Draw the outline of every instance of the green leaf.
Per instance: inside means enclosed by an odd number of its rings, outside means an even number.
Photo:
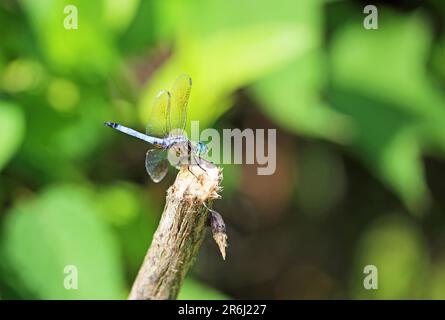
[[[208,126],[218,117],[231,106],[230,94],[285,63],[308,46],[309,37],[308,30],[287,24],[276,24],[274,25],[259,25],[233,30],[226,30],[213,34],[205,39],[189,39],[180,45],[175,55],[152,77],[144,90],[140,104],[141,116],[144,122],[148,117],[155,96],[162,89],[169,89],[179,74],[187,73],[193,78],[193,86],[190,98],[188,120],[200,120],[201,128]]]
[[[311,50],[289,64],[257,82],[253,85],[251,91],[257,100],[260,107],[270,118],[282,127],[288,130],[299,134],[326,139],[340,143],[348,142],[354,132],[354,126],[350,119],[338,112],[322,101],[321,94],[323,83],[321,72],[321,58],[319,50]]]
[[[140,0],[128,0],[124,1],[118,0],[105,0],[104,5],[104,19],[108,27],[112,30],[117,33],[121,33],[127,28],[134,18],[137,12],[138,8],[140,4]]]
[[[124,289],[120,260],[117,244],[113,236],[99,217],[95,203],[88,190],[78,187],[57,185],[46,190],[36,199],[17,206],[9,211],[4,226],[3,248],[8,264],[21,280],[26,289],[41,299],[117,299],[123,297]],[[78,289],[65,289],[64,284],[65,277],[69,274],[64,273],[65,266],[76,266],[78,275]]]
[[[386,184],[395,191],[413,213],[421,214],[427,203],[429,196],[428,190],[424,178],[424,173],[421,158],[420,142],[416,135],[415,124],[416,118],[409,113],[398,110],[386,103],[349,91],[332,90],[330,97],[331,103],[340,111],[344,112],[354,119],[355,123],[359,129],[351,148],[354,153]]]
[[[438,263],[436,263],[432,266],[432,270],[428,273],[429,277],[429,284],[426,290],[428,292],[427,299],[432,299],[441,300],[445,299],[445,264],[443,260]]]
[[[101,188],[96,199],[103,220],[107,222],[114,227],[115,233],[119,240],[122,254],[125,261],[126,269],[128,275],[130,279],[136,277],[138,271],[159,221],[159,215],[162,211],[161,207],[162,203],[155,201],[145,192],[137,186],[128,183],[118,182],[118,183]]]
[[[368,31],[354,21],[341,29],[335,35],[332,46],[332,72],[335,86],[344,89],[352,89],[388,103],[397,108],[408,111],[421,117],[439,117],[443,119],[445,113],[443,100],[444,96],[432,83],[432,79],[428,78],[426,63],[431,43],[431,33],[424,18],[418,14],[403,16],[398,15],[385,8],[379,11],[383,22],[378,31]],[[411,41],[414,37],[418,41]]]
[[[332,66],[333,88],[330,96],[332,105],[338,110],[354,119],[357,131],[354,142],[354,150],[387,185],[395,191],[413,213],[421,213],[428,203],[429,194],[426,186],[421,158],[422,149],[431,148],[445,150],[445,132],[442,128],[445,121],[445,96],[433,85],[427,74],[426,63],[431,41],[431,34],[423,18],[417,14],[409,15],[402,17],[383,7],[379,12],[380,25],[377,31],[364,29],[356,18],[337,32],[332,42]]]
[[[18,106],[4,101],[0,101],[0,136],[2,141],[0,144],[0,171],[7,163],[13,156],[18,149],[24,137],[25,127],[25,120],[22,111]]]
[[[96,1],[78,0],[74,2],[67,0],[60,1],[52,0],[33,1],[29,0],[21,0],[24,10],[36,35],[41,49],[50,67],[64,73],[85,75],[89,77],[98,75],[103,76],[108,74],[117,61],[117,52],[114,41],[114,36],[109,27],[110,23],[115,25],[115,19],[110,8],[105,14],[105,6],[103,0]],[[69,5],[74,5],[77,9],[78,29],[65,29],[64,22],[71,12],[64,13],[64,8]]]
[[[301,134],[323,138],[342,143],[349,140],[353,130],[352,124],[348,118],[329,107],[322,99],[321,94],[326,82],[326,68],[322,49],[323,39],[323,13],[322,9],[323,1],[316,1],[298,2],[292,1],[287,4],[287,12],[277,12],[271,7],[269,11],[271,15],[307,29],[310,45],[300,54],[295,56],[291,62],[255,82],[252,86],[251,91],[263,111],[274,121],[285,129]],[[275,5],[271,1],[271,6]]]
[[[113,225],[118,226],[122,226],[130,223],[137,218],[141,209],[140,202],[138,195],[139,189],[131,185],[122,183],[119,183],[114,185],[103,188],[98,195],[97,202],[101,210],[100,210],[103,215],[103,219]]]
[[[425,19],[419,14],[414,14],[402,17],[387,9],[379,11],[383,23],[377,32],[366,30],[356,23],[349,24],[337,33],[333,40],[332,53],[333,80],[336,88],[347,89],[366,94],[373,99],[380,100],[405,113],[410,113],[418,117],[418,124],[419,134],[423,140],[432,142],[445,150],[445,133],[442,129],[442,125],[445,120],[445,96],[429,77],[426,64],[429,54],[432,41],[431,33]],[[414,37],[418,41],[411,41]]]
[[[388,216],[375,222],[363,235],[359,242],[357,249],[356,262],[352,279],[352,297],[358,299],[417,299],[422,297],[419,288],[424,285],[424,281],[423,276],[426,272],[428,267],[428,257],[425,251],[425,244],[419,232],[415,226],[407,221],[407,219],[397,215],[398,216]],[[368,290],[364,288],[363,281],[368,274],[363,274],[364,268],[368,265],[373,265],[377,267],[377,276],[378,290]]]

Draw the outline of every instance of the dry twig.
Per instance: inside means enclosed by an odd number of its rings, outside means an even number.
[[[183,280],[197,254],[200,247],[209,221],[212,227],[212,233],[225,260],[226,237],[224,223],[218,213],[208,208],[212,200],[219,198],[220,183],[222,179],[221,169],[203,159],[200,163],[205,172],[198,166],[191,166],[189,171],[186,167],[180,170],[174,183],[167,192],[166,203],[159,225],[154,235],[152,242],[132,288],[129,299],[136,300],[159,299],[176,299]]]

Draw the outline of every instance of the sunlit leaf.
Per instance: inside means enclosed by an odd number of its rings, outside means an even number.
[[[421,161],[421,153],[419,140],[416,136],[414,125],[415,118],[407,112],[395,109],[380,100],[373,100],[365,96],[359,95],[351,91],[335,91],[331,92],[331,102],[338,110],[346,113],[354,119],[356,124],[359,129],[352,147],[353,152],[378,176],[401,197],[408,208],[419,214],[425,209],[429,195],[424,179],[424,173]]]
[[[349,141],[354,132],[354,127],[350,119],[334,110],[320,98],[323,83],[320,66],[321,60],[320,53],[315,50],[311,50],[301,57],[265,78],[259,81],[253,86],[251,91],[257,99],[259,105],[270,118],[284,128],[296,133],[315,137],[323,138],[337,142],[344,143]]]
[[[253,84],[251,91],[262,109],[269,117],[285,129],[300,134],[319,137],[342,143],[347,142],[353,132],[353,125],[348,118],[332,109],[322,100],[322,91],[326,84],[327,75],[322,46],[323,35],[322,30],[323,21],[322,12],[323,1],[316,1],[298,2],[292,1],[287,3],[287,12],[276,12],[271,8],[271,15],[279,17],[309,30],[310,44],[302,54],[295,56],[291,63],[285,65]]]
[[[434,265],[434,266],[431,270],[428,275],[430,279],[429,280],[429,285],[424,288],[428,290],[426,298],[431,299],[441,300],[445,299],[445,268],[443,261],[442,261]]]
[[[60,1],[52,0],[33,1],[29,0],[22,0],[21,2],[28,17],[44,54],[51,68],[63,72],[83,75],[89,77],[108,74],[116,62],[117,52],[114,46],[113,35],[102,17],[105,17],[103,0],[95,1],[79,0],[74,2],[67,0]],[[63,12],[68,5],[74,5],[77,9],[77,29],[66,28],[65,20],[73,11]]]
[[[377,221],[363,234],[356,249],[356,261],[351,279],[352,295],[354,298],[365,299],[395,299],[420,298],[421,293],[418,289],[424,280],[424,276],[428,263],[428,257],[425,251],[425,245],[421,236],[415,225],[409,223],[406,219],[399,216],[390,216]],[[364,269],[368,264],[377,267],[377,290],[367,289],[364,286],[365,277],[370,276],[369,272],[365,274]]]
[[[0,101],[0,135],[1,139],[0,148],[0,171],[7,163],[18,149],[23,139],[25,130],[25,120],[23,114],[21,110],[18,106],[4,101]]]
[[[354,20],[338,31],[335,35],[332,46],[332,56],[333,78],[335,86],[344,89],[352,89],[388,103],[404,112],[408,111],[423,118],[444,117],[445,113],[443,95],[428,77],[426,66],[426,61],[431,40],[431,34],[425,20],[418,14],[409,15],[404,17],[397,15],[385,7],[381,12],[381,19],[384,23],[377,32],[366,30]],[[411,41],[414,37],[417,41]]]
[[[293,57],[307,47],[309,39],[308,30],[290,25],[262,25],[236,30],[222,31],[204,40],[189,40],[180,47],[177,52],[156,74],[148,83],[141,100],[141,116],[146,122],[155,96],[161,89],[168,89],[179,74],[186,72],[193,78],[193,86],[190,98],[188,120],[199,120],[202,129],[212,123],[220,115],[231,106],[230,94],[242,87],[247,85],[259,77],[287,62]]]
[[[430,34],[424,19],[418,15],[401,17],[386,9],[380,11],[380,19],[383,23],[377,32],[364,29],[360,23],[356,23],[358,18],[354,18],[335,34],[332,47],[333,88],[331,96],[331,101],[335,108],[353,118],[358,126],[354,149],[379,177],[395,191],[412,211],[419,213],[424,209],[429,197],[425,182],[421,158],[421,151],[424,147],[439,146],[443,150],[445,146],[445,134],[442,129],[445,118],[445,110],[444,97],[428,78],[425,64],[431,40]]]
[[[110,29],[114,31],[119,33],[125,30],[129,25],[133,19],[137,12],[140,2],[140,0],[128,0],[124,1],[118,0],[104,0],[104,17],[105,21]]]
[[[38,297],[44,299],[115,299],[123,297],[124,290],[122,272],[117,244],[113,236],[99,217],[95,203],[89,192],[83,188],[59,185],[48,189],[34,200],[14,207],[8,214],[4,227],[3,247],[7,261],[27,289]],[[69,273],[64,273],[66,266],[73,266],[77,269],[78,289],[66,289],[64,283]]]

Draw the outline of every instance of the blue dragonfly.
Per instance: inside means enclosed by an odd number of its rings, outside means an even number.
[[[148,173],[152,180],[156,183],[160,182],[165,176],[168,170],[169,162],[178,169],[182,166],[187,166],[190,172],[189,165],[196,164],[204,170],[199,163],[203,155],[207,153],[207,148],[204,143],[191,141],[185,137],[184,133],[186,123],[188,102],[192,85],[191,77],[185,74],[178,77],[170,91],[166,90],[161,91],[155,99],[151,112],[145,134],[119,124],[112,122],[106,122],[105,125],[124,133],[152,144],[154,148],[147,151],[146,155],[145,166]]]

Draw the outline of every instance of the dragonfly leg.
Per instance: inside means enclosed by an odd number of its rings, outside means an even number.
[[[197,176],[193,173],[194,172],[190,170],[190,166],[187,166],[187,170],[198,180],[199,180]]]
[[[201,170],[202,169],[207,175],[207,172],[200,164],[201,157],[199,155],[198,157],[199,161],[196,161],[196,156],[194,156],[194,160]]]

